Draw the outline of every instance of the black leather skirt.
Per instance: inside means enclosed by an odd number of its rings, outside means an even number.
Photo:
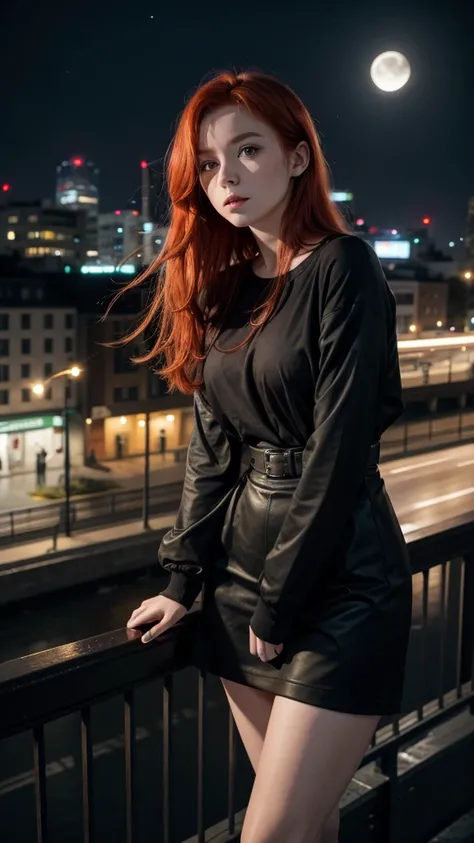
[[[323,588],[309,594],[280,656],[265,664],[249,653],[249,623],[259,596],[258,582],[267,553],[274,544],[298,481],[298,476],[269,476],[251,467],[242,477],[229,501],[221,537],[222,553],[214,560],[206,581],[195,658],[201,669],[233,681],[324,708],[357,714],[392,715],[400,711],[406,654],[411,621],[412,581],[406,545],[377,465],[368,468],[350,523],[331,566],[331,574]]]

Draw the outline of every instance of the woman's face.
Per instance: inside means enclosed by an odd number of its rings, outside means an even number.
[[[261,122],[243,107],[227,106],[211,112],[202,122],[200,129],[198,157],[200,181],[202,188],[217,212],[235,226],[254,228],[258,230],[273,230],[275,225],[279,226],[286,203],[292,178],[301,174],[308,164],[309,156],[307,144],[303,141],[293,152],[285,153],[276,134],[267,124]]]

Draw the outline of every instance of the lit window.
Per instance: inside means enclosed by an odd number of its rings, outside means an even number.
[[[97,257],[99,253],[97,250],[88,250],[87,253],[87,257]]]
[[[48,240],[52,240],[56,239],[56,233],[50,230],[46,230],[41,232],[40,231],[40,235],[41,239]]]
[[[12,241],[16,239],[16,235],[14,231],[8,231],[7,234],[7,239],[10,241]]]
[[[38,221],[38,216],[36,215],[32,215],[28,216],[28,222],[33,223],[37,223]]]
[[[15,224],[19,222],[19,217],[15,215],[13,215],[8,217],[8,223],[11,224]]]
[[[82,195],[78,195],[78,202],[82,204],[97,204],[97,200],[98,201],[96,197],[91,197]]]
[[[30,239],[38,239],[39,237],[39,232],[37,231],[29,231],[27,234],[27,238]]]

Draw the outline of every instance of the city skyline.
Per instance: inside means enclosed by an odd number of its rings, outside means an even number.
[[[354,192],[357,213],[380,226],[416,225],[425,214],[433,218],[433,234],[441,246],[465,233],[468,199],[474,192],[474,166],[470,143],[474,119],[468,108],[470,79],[469,31],[466,18],[456,12],[459,2],[451,3],[449,12],[434,11],[421,1],[387,10],[370,1],[356,6],[340,4],[336,12],[325,9],[308,11],[294,23],[292,37],[288,36],[288,14],[283,6],[261,4],[252,14],[216,8],[202,10],[189,3],[160,11],[152,5],[138,13],[123,2],[101,8],[93,22],[91,6],[69,15],[56,3],[46,11],[26,0],[21,13],[13,8],[7,10],[9,38],[2,58],[10,80],[5,103],[6,129],[0,140],[0,182],[10,183],[9,201],[53,197],[56,165],[63,159],[78,155],[94,161],[100,170],[100,211],[129,206],[132,199],[139,199],[141,159],[147,159],[159,173],[178,115],[191,91],[208,75],[224,67],[256,67],[275,74],[296,89],[309,108],[319,130],[335,188]],[[412,78],[403,90],[389,94],[376,90],[368,73],[373,56],[385,49],[400,49],[412,64]],[[18,62],[20,44],[24,44],[19,72],[11,73]],[[27,32],[23,31],[26,9],[31,23]]]

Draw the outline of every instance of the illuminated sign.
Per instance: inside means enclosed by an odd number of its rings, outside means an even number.
[[[82,266],[80,270],[82,274],[109,274],[113,273],[134,274],[136,270],[135,265],[129,264],[125,264],[118,267],[111,265],[97,266],[93,265],[89,266],[88,265]]]
[[[410,242],[405,240],[390,240],[386,241],[376,240],[374,243],[374,249],[378,257],[382,259],[408,259],[410,256]]]
[[[47,415],[45,416],[39,416],[9,419],[4,421],[0,421],[0,434],[5,433],[16,433],[42,429],[51,427],[58,428],[63,426],[63,420],[61,416],[57,415]]]
[[[60,197],[60,204],[72,204],[77,202],[78,194],[78,190],[70,189],[72,190],[67,190],[62,193]]]
[[[353,200],[353,194],[349,192],[340,191],[338,192],[332,192],[331,197],[332,201],[337,202],[349,202]]]

